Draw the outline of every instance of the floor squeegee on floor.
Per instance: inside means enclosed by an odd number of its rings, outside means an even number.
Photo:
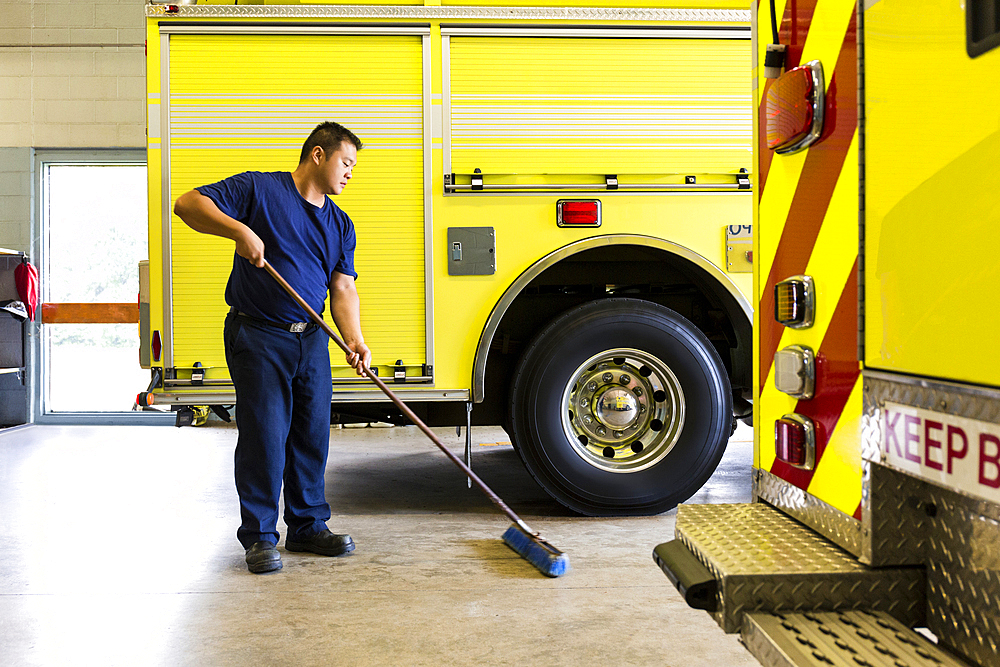
[[[362,363],[363,373],[379,387],[394,404],[456,465],[460,468],[513,523],[503,534],[502,539],[510,548],[533,565],[546,576],[557,577],[565,574],[569,567],[568,557],[531,530],[469,467],[450,451],[422,420],[391,391],[380,378]],[[264,268],[309,315],[311,319],[329,335],[345,353],[350,354],[351,350],[326,322],[320,317],[265,259]]]

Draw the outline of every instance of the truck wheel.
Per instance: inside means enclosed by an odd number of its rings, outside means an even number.
[[[726,448],[733,419],[730,384],[724,366],[710,342],[691,322],[666,307],[637,299],[611,298],[574,307],[551,322],[532,340],[518,364],[511,387],[510,415],[512,440],[528,471],[550,495],[571,509],[590,516],[645,515],[663,512],[692,496],[712,475]]]

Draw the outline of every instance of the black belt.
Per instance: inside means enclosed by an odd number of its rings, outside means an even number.
[[[314,323],[310,322],[280,323],[262,319],[251,316],[239,311],[232,310],[230,311],[235,317],[260,325],[270,326],[294,333],[301,333],[310,331],[318,326]]]

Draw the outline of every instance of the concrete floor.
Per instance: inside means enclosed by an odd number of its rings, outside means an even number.
[[[758,665],[733,635],[725,635],[706,613],[689,609],[650,557],[653,546],[673,536],[675,510],[657,517],[596,519],[570,515],[533,483],[500,429],[473,428],[474,469],[532,526],[569,554],[572,571],[560,579],[546,579],[498,539],[509,523],[414,427],[332,430],[327,492],[334,512],[331,530],[351,533],[359,546],[352,556],[335,559],[283,552],[284,570],[265,576],[248,574],[236,535],[238,506],[231,473],[236,430],[215,421],[202,428],[33,426],[0,432],[0,658],[4,665],[612,665],[725,666]],[[716,475],[690,502],[745,502],[750,496],[751,430],[741,425]],[[439,429],[442,440],[460,450],[464,441],[451,429]]]

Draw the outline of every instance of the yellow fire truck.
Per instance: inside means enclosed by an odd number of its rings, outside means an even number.
[[[757,4],[754,30],[758,111],[755,228],[755,408],[757,423],[751,504],[679,507],[674,541],[657,546],[653,556],[692,606],[711,611],[726,632],[741,632],[746,646],[764,665],[998,665],[1000,641],[1000,368],[993,359],[1000,312],[988,303],[1000,273],[987,239],[1000,222],[995,173],[1000,156],[1000,18],[996,1],[878,0],[773,0]]]
[[[660,513],[693,494],[717,466],[737,418],[750,418],[752,391],[752,191],[752,93],[749,76],[750,11],[735,0],[711,0],[673,7],[654,2],[465,2],[320,4],[304,2],[148,4],[149,261],[141,271],[142,355],[153,376],[141,402],[150,406],[226,406],[236,402],[223,354],[224,286],[233,261],[232,244],[194,233],[172,215],[173,200],[187,190],[245,170],[292,170],[305,135],[323,119],[343,122],[366,142],[350,186],[337,202],[355,221],[363,325],[375,368],[429,425],[503,424],[529,471],[549,493],[570,508],[590,515]],[[400,416],[372,384],[335,365],[333,421],[400,421]]]

